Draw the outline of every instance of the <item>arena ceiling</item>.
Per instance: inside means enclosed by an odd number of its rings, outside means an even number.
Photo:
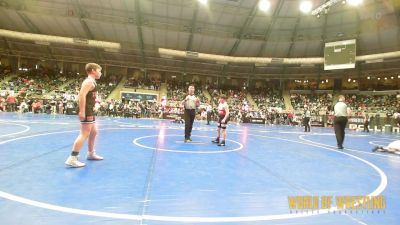
[[[197,0],[0,0],[0,29],[4,29],[22,32],[115,42],[121,43],[122,49],[116,52],[79,46],[56,44],[45,45],[41,43],[0,37],[0,53],[5,54],[78,62],[84,62],[96,60],[104,64],[171,71],[185,73],[247,77],[301,77],[311,75],[339,74],[344,71],[327,72],[319,65],[305,67],[300,65],[270,65],[258,66],[247,64],[224,64],[188,59],[159,57],[158,48],[166,48],[222,55],[252,57],[322,57],[324,42],[352,39],[357,39],[357,55],[373,54],[400,50],[400,0],[364,0],[363,4],[357,8],[344,4],[337,4],[319,17],[301,13],[298,8],[300,0],[270,0],[271,6],[267,13],[258,9],[258,0],[209,0],[207,5],[200,4]],[[344,72],[359,75],[384,71],[388,73],[400,71],[399,59],[392,59],[379,63],[361,63],[353,70]],[[323,4],[325,0],[312,0],[314,7]]]

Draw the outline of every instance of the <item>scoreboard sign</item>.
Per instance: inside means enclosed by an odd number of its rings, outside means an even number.
[[[352,40],[348,40],[335,42],[325,43],[324,54],[324,69],[327,70],[346,69],[355,68],[356,50],[356,40],[354,39]]]

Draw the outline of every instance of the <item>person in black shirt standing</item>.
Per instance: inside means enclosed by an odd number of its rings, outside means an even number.
[[[200,102],[198,98],[194,95],[195,89],[194,84],[190,84],[188,88],[188,94],[182,102],[182,104],[184,107],[185,133],[184,140],[185,143],[190,142],[192,141],[191,136],[191,134],[195,117],[196,112],[196,108],[200,106]]]
[[[94,147],[96,137],[97,133],[97,128],[95,122],[95,114],[94,109],[97,93],[96,85],[96,80],[101,78],[101,68],[98,64],[92,63],[88,63],[85,67],[88,77],[83,81],[79,95],[79,118],[81,123],[80,128],[80,134],[74,142],[71,154],[65,162],[67,166],[76,168],[85,166],[85,163],[83,163],[78,160],[78,156],[81,148],[87,138],[88,140],[88,149],[87,160],[101,160],[105,158],[96,154]]]

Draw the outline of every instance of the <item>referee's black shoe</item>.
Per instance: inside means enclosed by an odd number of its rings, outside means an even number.
[[[372,152],[375,152],[383,149],[382,148],[381,146],[375,146],[372,150]]]
[[[212,143],[214,143],[219,144],[220,142],[218,137],[217,139],[213,140],[212,139]]]

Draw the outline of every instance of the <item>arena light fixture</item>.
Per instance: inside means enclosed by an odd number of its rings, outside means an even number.
[[[204,5],[206,5],[208,2],[208,0],[199,0],[197,1]]]
[[[363,0],[349,0],[347,1],[349,5],[356,6],[360,5],[361,3],[362,5]]]
[[[380,80],[382,78],[379,77],[376,79]]]
[[[299,7],[301,12],[305,14],[308,14],[312,9],[312,2],[307,0],[308,1],[303,1],[301,2]]]
[[[370,76],[368,76],[367,78],[369,81],[370,77]]]
[[[341,0],[330,0],[328,1],[327,1],[323,4],[319,6],[313,10],[312,10],[311,14],[318,17],[324,12],[327,13],[330,7],[338,3],[339,2],[343,1]]]
[[[339,3],[340,3],[343,5],[347,3],[353,6],[357,6],[361,4],[364,1],[362,0],[327,0],[325,3],[312,10],[311,14],[318,17],[316,18],[319,18],[322,13],[323,13],[327,14],[330,8],[335,5]]]
[[[269,10],[270,6],[270,2],[267,0],[260,0],[258,6],[261,11],[266,12]]]

